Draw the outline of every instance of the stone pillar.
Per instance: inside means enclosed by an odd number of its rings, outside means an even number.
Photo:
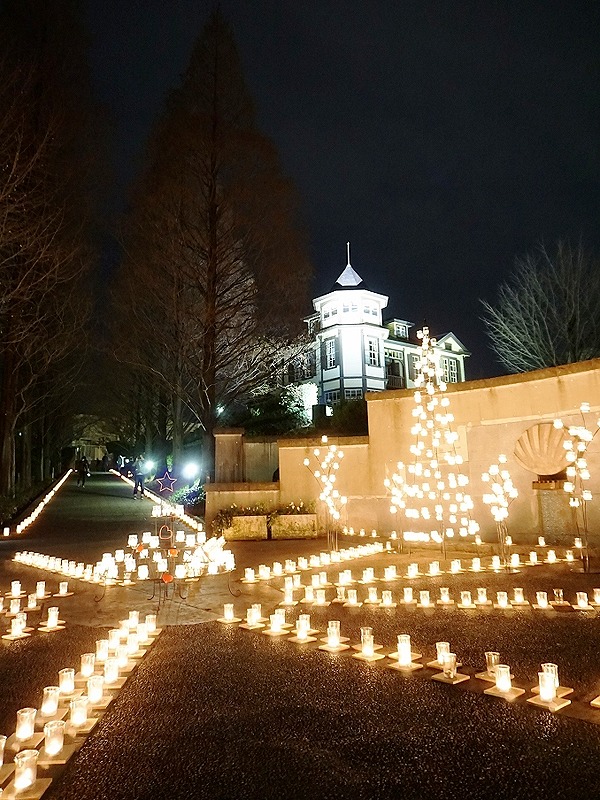
[[[234,483],[245,482],[245,470],[243,440],[245,432],[243,428],[221,428],[214,431],[215,442],[215,483]]]

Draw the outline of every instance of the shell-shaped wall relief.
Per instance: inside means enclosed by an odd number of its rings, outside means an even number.
[[[535,425],[523,432],[516,443],[514,453],[516,461],[525,469],[539,476],[551,476],[561,472],[567,465],[563,443],[565,439],[564,428],[555,428],[552,422],[543,422]]]

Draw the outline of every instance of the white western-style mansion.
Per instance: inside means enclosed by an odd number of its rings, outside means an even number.
[[[333,406],[341,401],[362,398],[367,391],[376,392],[388,389],[410,388],[414,386],[415,364],[420,357],[420,344],[411,333],[414,323],[401,319],[383,321],[382,314],[388,303],[388,297],[370,290],[351,265],[348,248],[348,263],[330,292],[313,300],[315,312],[305,319],[310,336],[315,338],[310,347],[288,367],[284,383],[303,385],[307,403]],[[455,335],[450,332],[438,337],[436,348],[446,383],[465,381],[465,360],[470,354]]]

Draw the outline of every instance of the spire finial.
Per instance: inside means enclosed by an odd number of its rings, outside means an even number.
[[[350,257],[350,242],[347,242],[347,266],[351,266]]]

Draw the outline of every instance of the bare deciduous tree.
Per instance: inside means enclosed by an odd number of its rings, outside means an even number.
[[[511,372],[521,372],[580,361],[600,356],[600,261],[585,251],[581,243],[576,247],[559,241],[555,254],[550,254],[542,244],[533,252],[516,259],[515,270],[510,279],[499,287],[498,299],[495,305],[482,301],[486,313],[484,319],[491,346],[502,364]]]
[[[274,145],[255,128],[253,108],[244,82],[233,38],[219,11],[214,13],[196,44],[181,87],[172,93],[151,141],[148,165],[136,193],[126,238],[126,255],[116,294],[120,301],[126,342],[120,356],[151,375],[156,385],[171,397],[176,449],[184,417],[189,415],[204,430],[207,471],[212,469],[213,430],[220,408],[249,395],[281,368],[281,358],[290,357],[289,342],[298,332],[306,305],[310,271],[295,224],[295,196],[288,181],[282,177]]]

